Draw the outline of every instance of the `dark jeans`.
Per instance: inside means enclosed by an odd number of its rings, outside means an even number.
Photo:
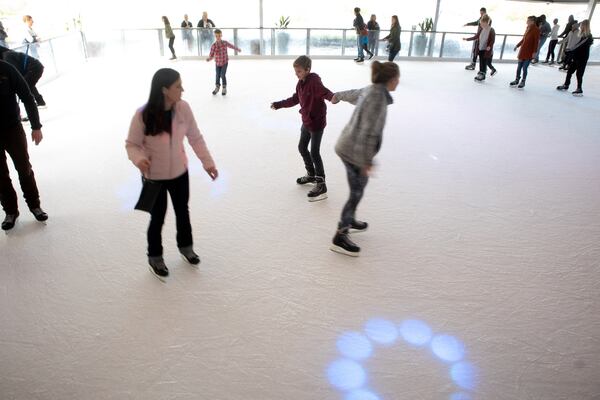
[[[30,161],[27,149],[27,139],[21,123],[9,128],[0,128],[0,201],[6,214],[16,214],[18,210],[17,196],[12,184],[9,174],[7,163],[6,153],[8,153],[12,160],[19,177],[20,184],[28,207],[32,209],[40,207],[39,193]]]
[[[519,60],[517,69],[516,78],[519,79],[521,78],[521,71],[523,74],[523,80],[526,80],[529,66],[531,61],[532,60],[528,59],[526,60]]]
[[[319,176],[325,178],[324,165],[320,153],[320,146],[324,130],[316,131],[310,131],[302,124],[300,138],[298,146],[298,149],[303,159],[308,176]],[[308,149],[309,141],[311,146],[310,153]]]
[[[37,82],[38,82],[42,75],[44,70],[43,66],[38,65],[34,65],[27,71],[23,77],[27,83],[38,105],[44,105],[45,101],[39,92],[36,87]]]
[[[390,49],[388,59],[388,61],[392,62],[398,54],[400,52],[400,48],[396,48],[398,49]]]
[[[228,63],[224,64],[226,65],[220,66],[216,66],[216,84],[218,87],[221,83],[221,79],[222,81],[223,86],[227,86],[226,72],[228,67]]]
[[[348,228],[355,220],[355,213],[358,205],[363,196],[365,188],[368,182],[368,176],[361,174],[361,168],[342,160],[346,169],[350,192],[349,198],[342,211],[341,219],[338,225],[338,229]]]
[[[175,179],[160,181],[164,184],[151,212],[151,220],[147,231],[148,245],[148,257],[155,257],[162,256],[163,252],[161,232],[167,209],[167,192],[169,193],[173,206],[175,212],[177,233],[176,240],[179,248],[193,245],[191,222],[190,222],[188,205],[189,195],[189,176],[187,170],[186,173]]]
[[[547,39],[547,37],[541,37],[539,41],[538,51],[535,53],[534,58],[536,61],[536,63],[539,59],[539,54]]]
[[[479,53],[477,46],[477,42],[475,41],[473,45],[472,52],[472,64],[476,64]]]
[[[176,57],[175,52],[173,45],[174,43],[175,38],[174,36],[170,38],[169,37],[169,42],[168,46],[171,52],[173,57]]]
[[[549,46],[546,58],[546,61],[548,61],[551,56],[551,61],[554,62],[555,58],[555,48],[558,42],[558,40],[552,40],[549,42]]]
[[[479,71],[485,75],[487,71],[487,67],[489,67],[490,68],[492,72],[496,70],[495,69],[492,64],[492,58],[490,57],[485,57],[486,50],[479,50],[479,62],[480,68],[479,66]]]
[[[587,60],[585,61],[572,61],[568,69],[564,85],[568,87],[570,84],[573,73],[576,73],[577,85],[577,89],[582,89],[583,77],[587,64]]]

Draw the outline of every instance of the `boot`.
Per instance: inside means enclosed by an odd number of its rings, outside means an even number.
[[[216,95],[219,91],[221,86],[219,85],[221,84],[217,84],[215,87],[215,88],[212,92],[213,95]]]
[[[187,261],[189,263],[193,265],[196,265],[200,263],[200,259],[198,255],[193,251],[193,246],[185,246],[187,247],[183,247],[179,248],[179,251],[183,259]]]
[[[155,257],[148,257],[149,268],[152,273],[160,280],[164,282],[164,277],[168,277],[169,273],[168,269],[165,264],[162,256]]]
[[[316,183],[316,179],[314,175],[310,175],[308,174],[304,176],[297,178],[296,183],[302,185],[310,183]]]
[[[476,65],[475,63],[470,63],[469,65],[465,66],[465,69],[468,70],[474,70]]]
[[[38,221],[42,222],[47,220],[48,219],[48,215],[39,207],[37,208],[31,209],[32,214],[33,214],[37,221]]]
[[[356,220],[352,222],[349,228],[349,232],[362,232],[366,231],[368,227],[368,223],[366,222],[358,221]]]
[[[226,85],[223,85],[222,90],[222,94],[224,97],[227,93],[227,89]]]
[[[516,87],[520,82],[520,78],[518,77],[513,81],[509,83],[510,87]]]
[[[562,84],[564,85],[557,86],[556,89],[560,91],[564,91],[568,90],[569,87],[570,86]]]
[[[316,184],[312,190],[307,194],[309,202],[313,202],[323,200],[327,198],[327,189],[324,177],[318,177],[318,176],[314,178]]]
[[[519,89],[523,89],[525,86],[525,79],[522,79],[520,83],[518,84],[517,88]]]
[[[360,252],[360,248],[356,244],[350,240],[348,233],[348,228],[343,228],[338,230],[333,238],[332,243],[330,250],[341,254],[353,257],[358,257]]]
[[[14,226],[19,214],[17,211],[16,214],[6,214],[6,216],[4,220],[1,225],[2,230],[6,231],[12,229]]]

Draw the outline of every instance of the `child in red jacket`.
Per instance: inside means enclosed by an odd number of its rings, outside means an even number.
[[[529,16],[527,22],[527,29],[521,41],[514,48],[515,52],[520,46],[520,50],[518,56],[518,66],[516,74],[516,79],[510,83],[510,87],[517,87],[520,89],[524,88],[527,75],[528,66],[536,53],[538,49],[540,36],[540,31],[536,24],[536,16]],[[521,81],[521,70],[523,73],[523,78]]]
[[[300,112],[302,120],[301,133],[298,149],[304,161],[307,174],[297,179],[297,184],[316,183],[315,187],[308,193],[308,201],[313,202],[327,198],[327,188],[325,182],[325,175],[323,163],[320,153],[320,145],[326,123],[326,113],[327,109],[324,99],[330,100],[334,105],[337,101],[332,101],[333,93],[324,86],[319,76],[311,71],[312,60],[306,56],[300,56],[293,63],[295,73],[299,80],[296,87],[296,93],[288,99],[272,103],[271,108],[275,110],[282,108],[288,108],[300,104]],[[311,142],[311,148],[309,153],[308,146]]]

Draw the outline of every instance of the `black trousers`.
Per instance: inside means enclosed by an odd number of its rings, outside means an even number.
[[[487,71],[487,67],[489,67],[492,71],[492,73],[495,69],[492,64],[492,59],[491,57],[487,58],[485,56],[486,51],[484,50],[479,50],[479,64],[480,66],[479,71],[485,75]]]
[[[16,214],[18,210],[17,196],[12,184],[9,174],[6,155],[8,153],[12,160],[19,177],[20,184],[28,207],[32,209],[40,207],[40,203],[39,194],[33,170],[29,160],[26,135],[20,122],[13,127],[9,128],[0,128],[0,202],[6,214]]]
[[[38,105],[44,105],[45,101],[37,89],[36,85],[39,80],[43,74],[44,68],[40,65],[30,65],[32,66],[28,69],[23,77],[27,83]]]
[[[173,57],[176,57],[174,47],[173,45],[175,40],[175,36],[174,36],[170,38],[169,37],[169,42],[168,46],[171,52]]]
[[[573,60],[570,64],[567,73],[564,85],[568,87],[570,84],[573,73],[577,74],[576,75],[577,83],[577,89],[582,89],[583,77],[587,64],[587,60],[583,61],[584,60]]]
[[[324,165],[320,153],[320,146],[324,130],[316,131],[309,131],[306,126],[302,125],[300,138],[298,146],[298,149],[303,159],[308,176],[319,176],[325,178]],[[308,148],[309,143],[311,147],[309,152]]]
[[[176,237],[178,248],[187,247],[193,244],[191,223],[190,223],[188,203],[189,199],[189,176],[187,170],[186,173],[175,179],[160,181],[163,185],[155,204],[151,212],[151,220],[147,231],[148,247],[148,257],[155,257],[162,256],[163,252],[162,241],[162,229],[167,209],[167,192],[169,193],[173,206],[175,212],[177,233]]]
[[[388,57],[388,61],[393,62],[396,57],[400,51],[402,49],[398,48],[390,48]]]
[[[365,188],[368,182],[368,176],[361,174],[361,167],[354,165],[342,160],[346,169],[348,182],[350,190],[349,198],[345,204],[341,214],[340,222],[338,224],[338,228],[341,229],[349,227],[355,220],[356,209],[363,196]]]
[[[558,42],[558,40],[551,40],[549,44],[548,50],[546,58],[546,61],[548,61],[551,55],[551,61],[554,62],[555,56],[555,48]]]

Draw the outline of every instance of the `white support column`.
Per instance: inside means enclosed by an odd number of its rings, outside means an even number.
[[[588,8],[586,14],[587,19],[588,19],[591,21],[592,18],[594,13],[597,0],[589,0],[588,4]]]
[[[264,20],[263,5],[263,0],[259,0],[259,17],[260,37],[260,54],[262,55],[266,54],[264,52],[264,36],[263,32],[264,24],[263,25]]]
[[[433,32],[437,32],[437,28],[440,10],[440,8],[441,0],[437,0],[436,4],[436,8],[435,15],[433,19],[433,25],[432,30]],[[428,56],[433,56],[436,34],[432,33],[429,39],[429,45]]]

